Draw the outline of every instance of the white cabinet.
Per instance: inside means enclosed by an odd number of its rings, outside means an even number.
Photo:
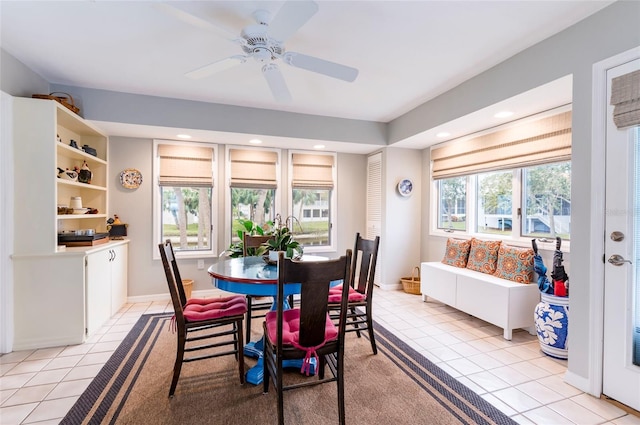
[[[128,249],[126,244],[121,244],[89,254],[86,258],[86,314],[87,334],[91,335],[112,317],[126,303],[127,291],[127,259]]]
[[[14,270],[14,350],[20,350],[82,343],[87,337],[101,326],[125,303],[127,291],[127,241],[111,241],[102,245],[67,248],[64,252],[57,249],[59,232],[64,230],[93,229],[97,232],[106,232],[108,181],[108,137],[87,121],[52,100],[13,98],[13,131],[15,215],[13,266]],[[58,178],[58,168],[71,169],[82,166],[85,161],[92,172],[91,182],[85,183]],[[99,210],[97,214],[59,214],[58,205],[70,206],[70,197],[81,197],[83,206]],[[85,144],[95,150],[95,156],[81,150]],[[72,139],[78,148],[69,145]]]

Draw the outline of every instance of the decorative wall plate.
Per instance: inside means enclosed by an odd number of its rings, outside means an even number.
[[[402,179],[398,184],[398,191],[400,195],[405,196],[405,197],[410,195],[413,189],[413,185],[410,179]]]
[[[139,187],[142,183],[143,179],[142,175],[139,170],[131,168],[126,169],[120,173],[120,181],[123,187],[130,189],[135,189]]]

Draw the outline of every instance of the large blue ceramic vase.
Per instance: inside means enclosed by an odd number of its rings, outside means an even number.
[[[558,297],[553,295],[541,293],[541,302],[536,305],[534,315],[535,325],[541,349],[546,354],[555,358],[564,359],[568,359],[568,327],[569,297]]]

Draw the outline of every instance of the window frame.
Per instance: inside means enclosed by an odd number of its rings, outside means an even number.
[[[329,231],[330,244],[321,246],[315,245],[304,246],[304,253],[312,253],[337,252],[337,227],[338,229],[337,204],[338,181],[337,177],[338,157],[337,152],[324,152],[301,150],[288,150],[287,155],[288,162],[287,173],[287,205],[288,217],[293,207],[293,154],[300,154],[323,155],[333,157],[332,177],[334,185],[330,192],[329,203],[330,230]]]
[[[239,145],[225,145],[225,164],[224,189],[224,236],[225,250],[232,244],[232,219],[231,206],[232,202],[231,195],[231,166],[230,151],[234,149],[241,150],[250,150],[275,152],[277,156],[276,165],[276,186],[274,200],[275,213],[279,213],[282,208],[282,150],[277,148],[260,147]]]
[[[209,250],[187,251],[176,250],[175,255],[177,259],[183,258],[196,259],[216,257],[218,250],[216,232],[216,224],[218,220],[218,211],[216,204],[218,197],[217,189],[219,185],[216,181],[218,174],[218,145],[204,142],[194,142],[153,139],[153,154],[152,175],[153,173],[152,216],[153,241],[152,258],[155,260],[160,260],[160,255],[157,246],[164,242],[161,237],[162,233],[162,222],[161,218],[162,210],[162,197],[160,191],[159,179],[160,175],[160,159],[158,155],[158,145],[187,146],[194,146],[211,148],[213,150],[212,167],[212,173],[214,180],[211,196],[211,245]]]
[[[438,227],[439,202],[439,180],[432,178],[430,173],[431,186],[430,215],[431,215],[429,236],[450,237],[465,239],[477,238],[487,240],[502,240],[514,245],[530,247],[533,236],[522,234],[522,223],[523,217],[517,213],[524,209],[524,170],[525,166],[509,170],[513,173],[512,185],[512,227],[510,235],[499,235],[487,233],[478,233],[477,228],[477,175],[482,173],[478,173],[465,176],[467,188],[465,205],[466,211],[466,230],[446,230]],[[555,240],[548,237],[535,237],[541,249],[554,249]],[[563,239],[563,248],[570,252],[571,239]]]

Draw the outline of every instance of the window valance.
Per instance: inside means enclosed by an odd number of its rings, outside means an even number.
[[[278,158],[277,153],[273,151],[232,149],[229,152],[230,161],[231,165],[230,169],[231,175],[230,186],[240,188],[260,188],[273,189],[277,188],[276,169]]]
[[[501,170],[569,160],[571,156],[571,111],[566,112],[508,128],[467,140],[463,140],[449,144],[435,146],[431,149],[432,175],[433,179],[439,179],[455,177],[490,171]]]
[[[615,125],[620,129],[640,125],[640,70],[614,78],[612,81],[611,105],[614,105],[614,114],[613,118]]]
[[[334,155],[325,155],[298,153],[292,153],[292,162],[293,172],[292,187],[321,188],[332,189],[334,186],[333,175]]]
[[[202,147],[190,145],[182,146],[178,145],[160,144],[157,149],[158,155],[160,159],[160,164],[159,185],[164,186],[193,187],[213,187],[214,182],[212,168],[214,153],[213,149],[209,147]]]

